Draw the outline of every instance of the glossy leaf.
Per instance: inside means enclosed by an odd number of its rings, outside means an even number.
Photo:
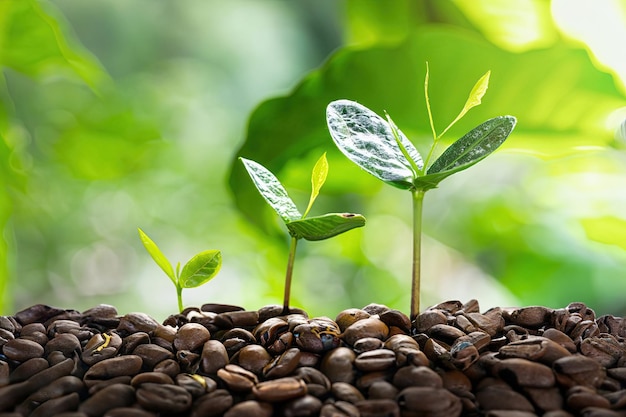
[[[341,151],[352,161],[366,171],[383,181],[402,189],[408,189],[412,187],[412,180],[418,175],[414,172],[413,165],[417,166],[421,169],[423,163],[419,152],[400,130],[397,131],[399,139],[413,163],[407,159],[396,141],[391,127],[388,122],[361,104],[348,100],[338,100],[330,103],[327,107],[327,125],[334,142]]]
[[[345,213],[331,213],[323,215],[294,221],[287,224],[290,234],[298,239],[302,238],[312,241],[323,240],[340,234],[345,232],[365,225],[365,219],[361,214]]]
[[[285,189],[279,181],[271,172],[261,165],[251,160],[240,158],[244,165],[254,184],[259,192],[267,202],[286,223],[303,218],[301,214],[287,193]]]
[[[325,152],[318,160],[315,165],[313,169],[311,179],[312,189],[310,199],[306,210],[302,217],[302,218],[306,217],[310,210],[315,200],[319,194],[321,188],[325,182],[327,177],[329,168],[328,163]]]
[[[207,250],[200,253],[191,258],[183,268],[180,274],[179,281],[180,288],[192,288],[200,286],[212,279],[220,270],[222,262],[221,252],[218,250]]]
[[[172,266],[168,259],[166,258],[156,244],[139,228],[138,229],[139,235],[142,242],[147,251],[155,262],[165,273],[172,281],[174,285],[178,286],[177,279]]]
[[[435,188],[440,181],[449,176],[455,173],[466,169],[483,159],[493,152],[505,141],[512,131],[516,123],[516,119],[511,116],[500,116],[488,120],[470,131],[461,138],[448,147],[436,161],[429,168],[426,175],[415,180],[416,187],[424,189]]]

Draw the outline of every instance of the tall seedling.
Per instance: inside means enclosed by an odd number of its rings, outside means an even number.
[[[300,238],[311,241],[322,240],[338,235],[354,228],[360,227],[365,224],[365,219],[362,215],[350,213],[329,213],[324,215],[306,218],[326,179],[328,172],[328,164],[325,152],[314,166],[311,177],[312,188],[309,202],[304,214],[301,214],[278,179],[268,170],[258,163],[248,159],[240,158],[257,189],[266,201],[284,221],[291,237],[289,255],[285,281],[283,305],[284,312],[288,312],[289,306],[291,286],[297,243]]]
[[[472,89],[464,106],[458,115],[441,133],[437,134],[433,120],[428,93],[429,70],[427,65],[424,87],[426,105],[433,137],[432,145],[424,161],[416,148],[396,126],[389,115],[384,119],[364,106],[349,100],[338,100],[330,103],[326,110],[328,128],[335,144],[347,157],[363,169],[388,184],[411,192],[413,204],[413,258],[411,304],[411,320],[419,313],[422,211],[424,195],[427,191],[438,186],[439,182],[451,175],[468,168],[486,157],[498,148],[511,133],[517,121],[513,116],[501,116],[490,119],[471,130],[451,145],[430,165],[431,158],[442,136],[473,107],[479,105],[488,87],[490,72],[482,76]]]

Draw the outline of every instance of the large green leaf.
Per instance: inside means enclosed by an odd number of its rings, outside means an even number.
[[[391,126],[388,122],[364,106],[349,100],[337,100],[329,104],[326,111],[328,127],[332,138],[339,149],[351,160],[366,171],[381,180],[402,189],[410,189],[413,185],[413,180],[417,175],[413,168],[413,164],[409,161],[398,144]],[[415,165],[420,169],[424,166],[419,152],[400,130],[395,130],[400,142]]]
[[[584,48],[556,42],[551,48],[514,53],[499,49],[474,33],[450,27],[428,26],[415,31],[399,44],[357,49],[344,48],[335,53],[324,66],[308,75],[289,95],[264,101],[251,115],[246,139],[239,153],[252,155],[264,161],[266,167],[279,174],[289,160],[297,160],[321,149],[328,149],[328,159],[339,160],[336,150],[327,146],[330,140],[324,121],[324,110],[329,102],[344,98],[358,102],[372,109],[387,110],[423,155],[431,140],[422,86],[425,73],[425,61],[429,62],[432,76],[429,84],[432,109],[436,120],[453,120],[463,106],[467,93],[482,74],[491,69],[489,94],[484,97],[481,104],[451,128],[446,137],[460,137],[479,122],[503,113],[515,115],[519,121],[514,140],[507,142],[502,148],[547,157],[557,157],[591,147],[607,146],[613,142],[613,132],[606,129],[606,117],[615,110],[626,105],[626,99],[618,89],[612,76],[596,69]],[[243,170],[232,169],[230,181],[238,207],[253,221],[259,222],[258,204],[254,204],[256,191],[247,184]],[[332,191],[337,194],[354,193],[367,194],[374,191],[370,182],[354,181],[354,171],[346,166],[336,165]],[[267,146],[267,138],[272,138],[272,146]]]
[[[199,253],[190,259],[190,261],[185,264],[179,276],[179,284],[181,288],[192,288],[200,286],[207,282],[216,276],[220,269],[222,264],[221,252],[218,250],[208,250]]]
[[[505,141],[512,131],[517,120],[511,116],[500,116],[491,119],[481,124],[466,134],[447,148],[442,154],[427,170],[427,175],[418,178],[414,181],[418,188],[427,189],[434,188],[445,178],[455,173],[466,169],[479,162],[497,149]]]
[[[362,215],[351,213],[330,213],[324,215],[298,220],[287,223],[287,226],[291,235],[299,239],[302,238],[312,241],[322,240],[330,238],[345,232],[365,225],[365,219]]]

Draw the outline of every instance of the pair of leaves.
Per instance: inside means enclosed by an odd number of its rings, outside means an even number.
[[[398,188],[412,190],[428,190],[437,187],[442,180],[455,173],[466,169],[483,159],[498,148],[507,138],[515,126],[516,120],[513,116],[501,116],[490,119],[473,129],[446,149],[430,167],[426,167],[439,139],[472,108],[480,104],[488,86],[490,71],[482,76],[474,86],[464,106],[456,118],[438,136],[435,130],[428,95],[428,83],[429,75],[427,66],[425,82],[425,98],[434,140],[425,162],[416,148],[396,126],[388,115],[385,120],[363,105],[349,100],[339,100],[331,102],[327,107],[326,115],[328,128],[337,147],[351,160],[365,170],[379,179]]]
[[[301,214],[283,186],[274,174],[257,162],[244,158],[240,158],[258,191],[266,201],[282,219],[288,228],[290,235],[298,239],[303,238],[310,241],[323,240],[340,234],[365,224],[365,218],[359,214],[347,213],[329,213],[324,215],[306,218],[326,179],[328,172],[328,162],[324,153],[317,162],[313,169],[311,178],[312,190],[309,202],[304,214]]]
[[[172,281],[177,288],[193,288],[201,286],[216,276],[221,267],[222,261],[221,252],[218,250],[209,250],[201,252],[192,257],[183,267],[181,272],[179,263],[175,272],[172,265],[153,241],[140,229],[138,229],[141,241],[148,252],[155,262],[165,273]]]

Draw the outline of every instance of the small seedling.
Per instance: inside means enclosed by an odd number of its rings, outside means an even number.
[[[506,139],[512,131],[517,121],[513,116],[501,116],[490,119],[476,127],[452,144],[430,165],[431,159],[442,136],[473,107],[479,105],[488,87],[490,72],[482,76],[473,87],[465,104],[458,116],[439,134],[436,133],[429,101],[428,90],[429,71],[427,64],[424,86],[426,105],[433,137],[433,142],[424,161],[416,148],[396,126],[387,113],[385,120],[364,106],[349,100],[332,101],[327,108],[327,122],[330,133],[337,147],[351,160],[363,169],[379,179],[391,185],[411,192],[413,199],[413,260],[411,306],[411,320],[419,313],[422,211],[423,199],[426,191],[437,187],[442,180],[455,173],[466,169],[480,161],[497,149]]]
[[[207,250],[199,253],[192,257],[180,271],[180,263],[178,263],[175,271],[169,261],[154,242],[138,227],[139,236],[142,242],[147,251],[156,263],[172,281],[176,288],[179,312],[183,312],[182,293],[183,288],[193,288],[198,287],[206,283],[216,276],[221,267],[222,261],[221,252],[218,250]]]
[[[289,307],[291,284],[297,244],[298,240],[302,238],[311,241],[323,240],[338,235],[347,231],[365,225],[365,219],[362,215],[350,213],[330,213],[314,217],[306,218],[327,177],[328,171],[328,163],[325,152],[314,166],[311,177],[312,189],[308,205],[303,215],[301,214],[278,179],[268,170],[256,162],[244,158],[240,158],[257,189],[266,201],[284,221],[291,237],[290,248],[284,288],[283,310],[287,312]]]

